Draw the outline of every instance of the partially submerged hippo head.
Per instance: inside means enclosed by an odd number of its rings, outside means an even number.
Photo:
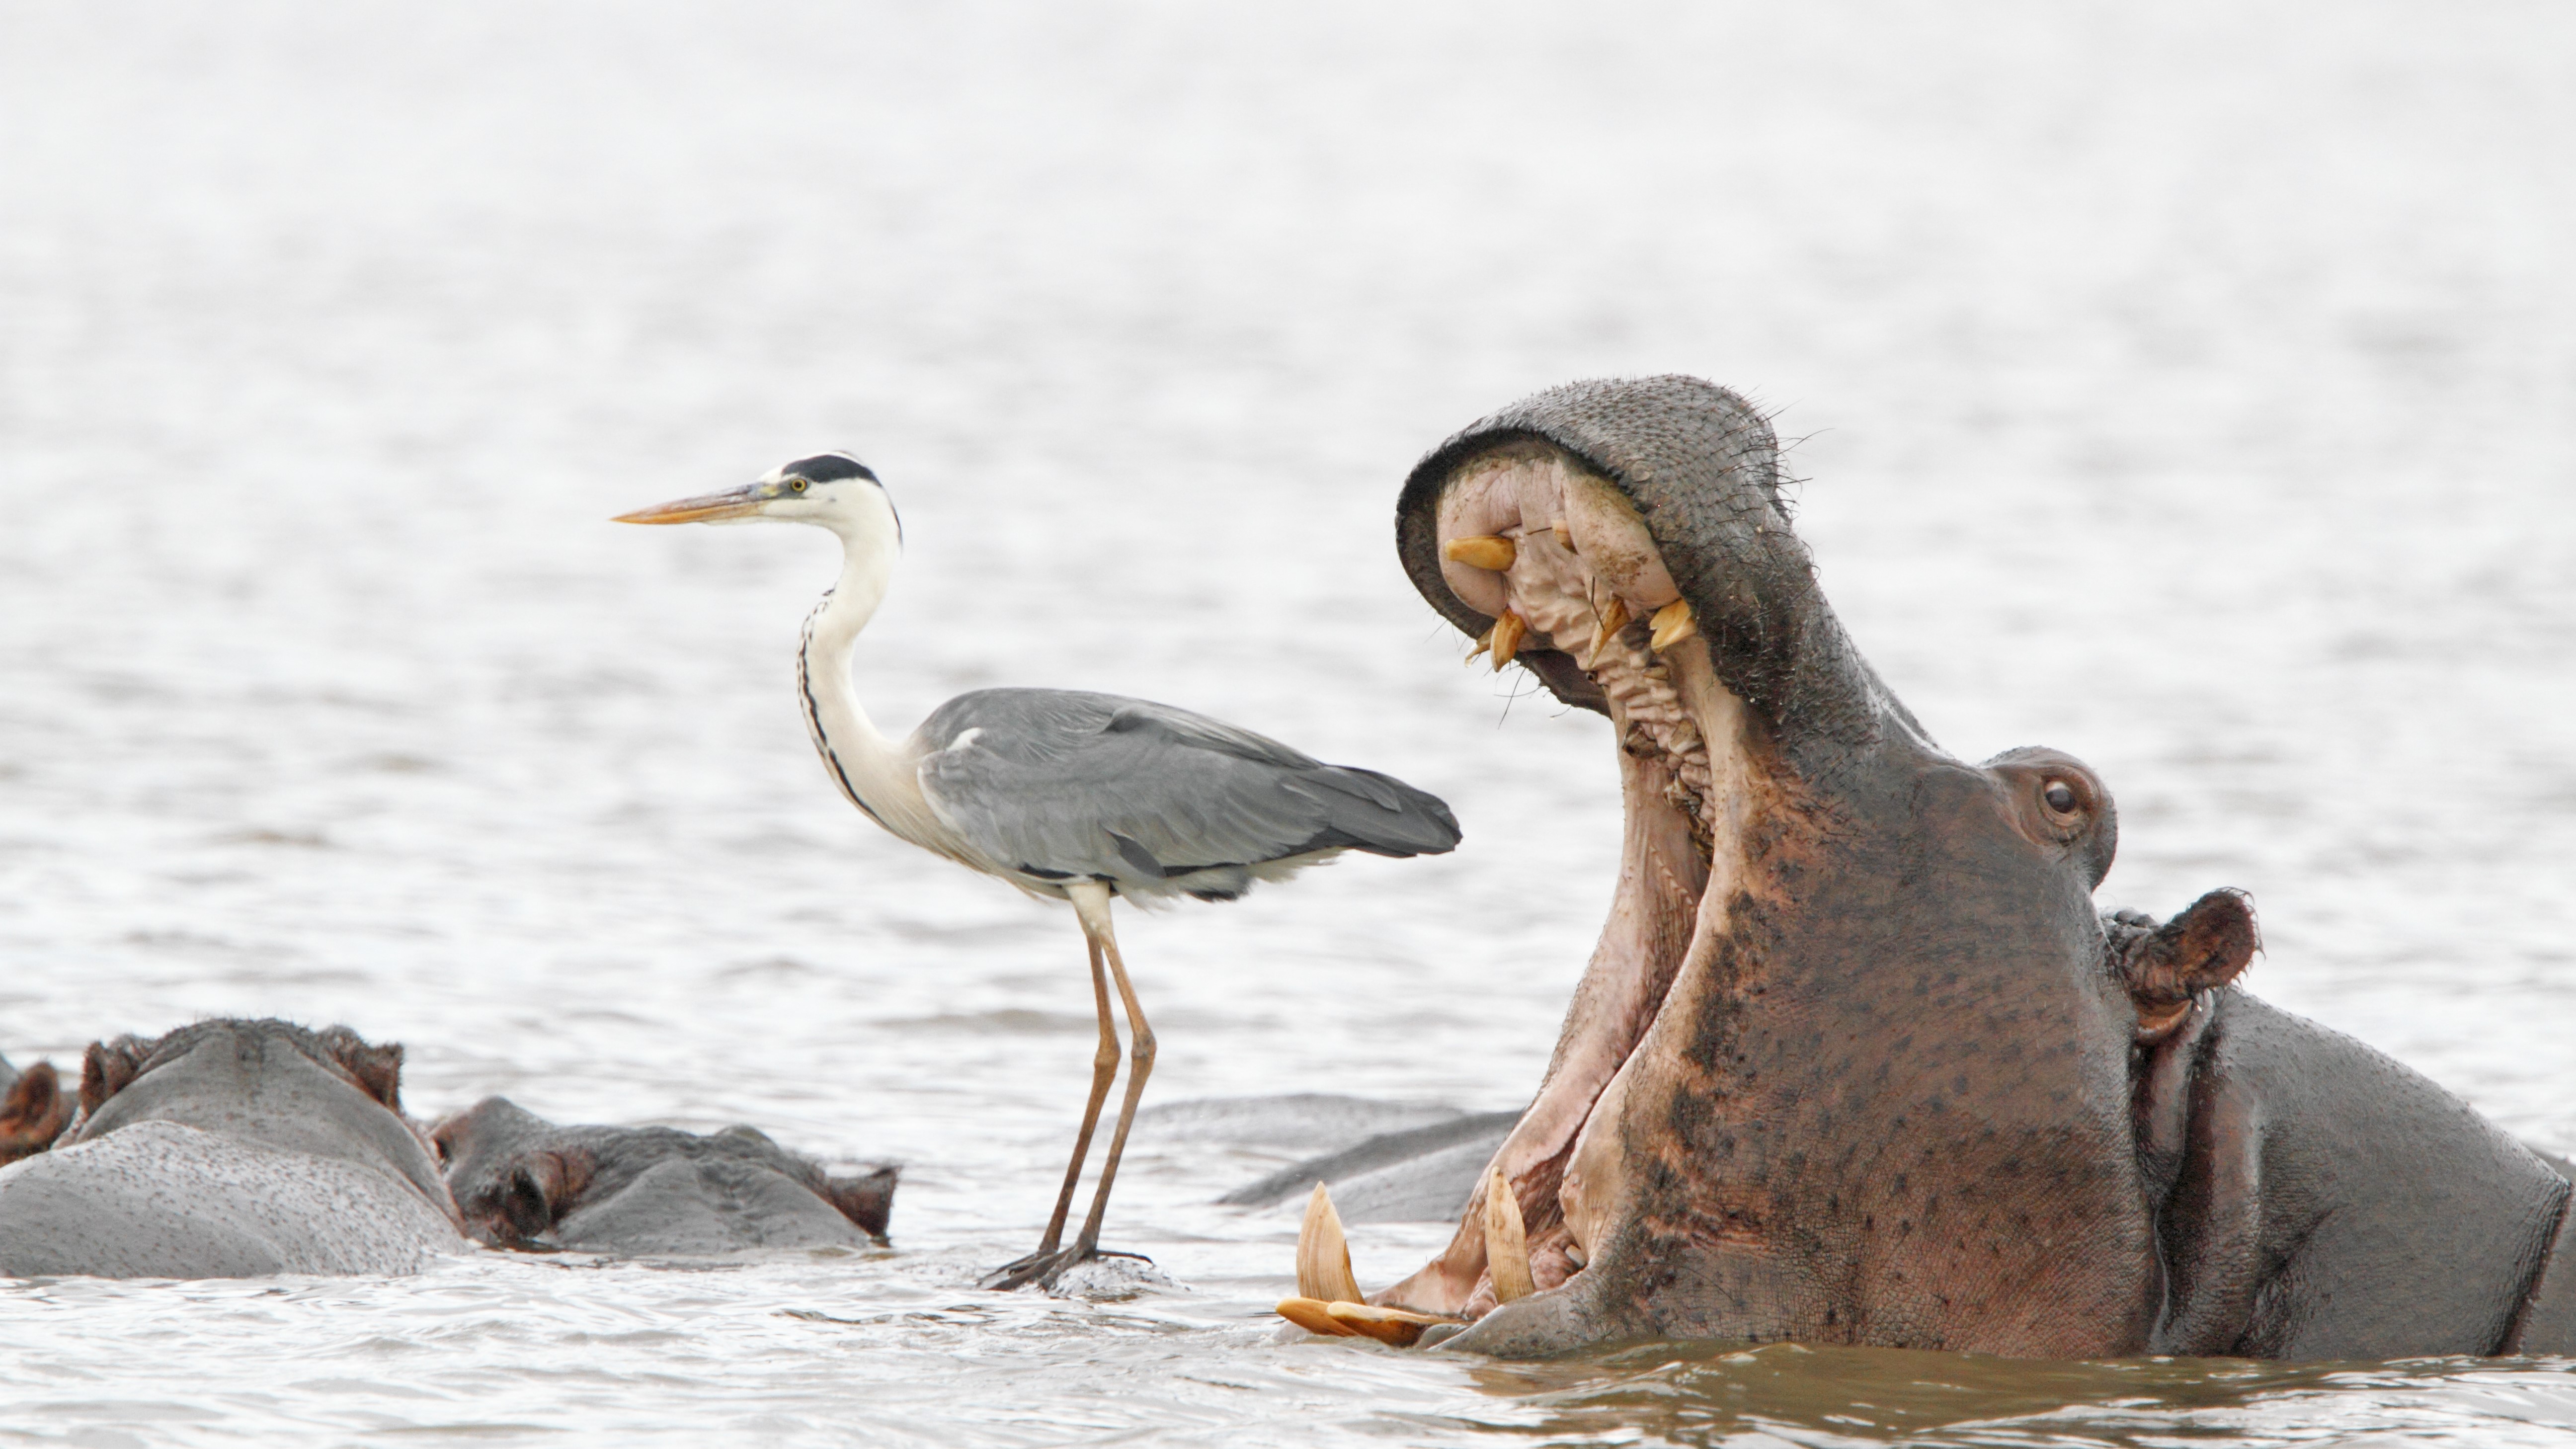
[[[278,1019],[211,1018],[147,1039],[129,1035],[89,1045],[84,1055],[78,1118],[56,1144],[65,1149],[144,1121],[164,1121],[318,1156],[362,1159],[401,1178],[442,1209],[449,1203],[423,1131],[403,1114],[399,1087],[404,1051],[400,1043],[369,1044],[344,1024],[316,1031]]]
[[[495,1096],[437,1125],[434,1136],[469,1234],[492,1246],[646,1255],[709,1255],[764,1248],[854,1247],[885,1243],[898,1169],[884,1165],[854,1176],[836,1177],[746,1125],[703,1136],[663,1127],[557,1126]]]
[[[426,1136],[400,1112],[400,1046],[369,1044],[344,1026],[318,1032],[276,1020],[210,1019],[150,1039],[128,1036],[87,1048],[79,1090],[79,1115],[47,1151],[0,1170],[0,1274],[199,1277],[416,1271],[443,1253],[464,1247]]]
[[[2133,1351],[2145,1342],[2161,1293],[2153,1200],[2133,1125],[2158,1111],[2158,1056],[2209,992],[2244,968],[2256,943],[2245,899],[2218,892],[2113,952],[2090,896],[2113,860],[2117,820],[2109,790],[2082,762],[2050,749],[2018,749],[1977,765],[1944,754],[1860,656],[1829,609],[1779,496],[1773,432],[1739,396],[1691,378],[1555,388],[1466,429],[1416,467],[1398,505],[1400,555],[1423,596],[1470,637],[1528,667],[1564,701],[1608,715],[1617,741],[1627,821],[1616,899],[1536,1100],[1494,1161],[1517,1201],[1537,1292],[1497,1308],[1479,1194],[1451,1248],[1377,1301],[1479,1321],[1456,1345],[1509,1354],[1645,1336],[1860,1343],[2067,1356]]]

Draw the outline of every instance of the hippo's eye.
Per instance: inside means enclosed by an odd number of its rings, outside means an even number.
[[[2042,799],[2050,810],[2061,815],[2074,814],[2079,803],[2077,794],[2065,780],[2049,780],[2042,791]]]
[[[789,486],[793,492],[800,493],[807,491],[809,484],[808,480],[798,477],[790,480]]]

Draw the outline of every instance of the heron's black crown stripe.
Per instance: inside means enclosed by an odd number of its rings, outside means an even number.
[[[827,482],[855,478],[876,482],[877,478],[869,468],[845,454],[829,453],[798,460],[783,470],[790,475],[803,477],[813,482]]]

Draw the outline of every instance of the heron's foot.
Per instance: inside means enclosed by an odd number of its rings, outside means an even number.
[[[1042,1289],[1051,1289],[1065,1272],[1081,1263],[1106,1258],[1122,1258],[1144,1263],[1152,1262],[1144,1255],[1077,1244],[1065,1249],[1033,1253],[995,1270],[978,1283],[981,1289],[1007,1293],[1033,1284]]]

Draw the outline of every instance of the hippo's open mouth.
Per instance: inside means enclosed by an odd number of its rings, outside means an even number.
[[[1494,621],[1478,644],[1501,664],[1521,658],[1562,694],[1609,714],[1618,744],[1626,826],[1615,901],[1541,1088],[1469,1205],[1459,1234],[1443,1255],[1374,1301],[1434,1316],[1476,1319],[1506,1300],[1564,1285],[1583,1271],[1610,1226],[1633,1160],[1619,1140],[1620,1102],[1694,944],[1709,934],[1702,919],[1744,886],[1752,832],[1796,811],[1770,767],[1763,721],[1718,679],[1708,643],[1637,507],[1617,484],[1548,438],[1509,433],[1443,462],[1427,523],[1442,585],[1464,607]],[[1515,1215],[1486,1202],[1497,1181],[1508,1184],[1522,1232],[1488,1230]]]
[[[1446,1251],[1371,1302],[1442,1319],[1479,1320],[1500,1304],[1578,1282],[1623,1218],[1632,1178],[1653,1152],[1621,1130],[1630,1086],[1650,1060],[1684,1067],[1694,1028],[1668,1007],[1687,964],[1715,953],[1736,898],[1779,881],[1778,869],[1750,870],[1752,858],[1794,856],[1815,826],[1794,771],[1781,767],[1770,719],[1723,682],[1720,656],[1731,655],[1729,676],[1786,677],[1767,657],[1800,645],[1815,611],[1807,559],[1778,509],[1770,429],[1733,395],[1691,380],[1616,393],[1566,389],[1464,432],[1417,468],[1399,511],[1399,548],[1424,595],[1501,665],[1520,661],[1567,701],[1608,715],[1618,746],[1626,825],[1615,900],[1536,1098],[1500,1150]],[[1311,1214],[1305,1262],[1324,1263],[1339,1253],[1338,1226]],[[1639,401],[1687,420],[1682,428],[1636,427]],[[1718,1214],[1718,1233],[1759,1234],[1759,1213]],[[1657,540],[1677,532],[1723,545],[1681,554]],[[1657,498],[1658,468],[1688,486]]]

